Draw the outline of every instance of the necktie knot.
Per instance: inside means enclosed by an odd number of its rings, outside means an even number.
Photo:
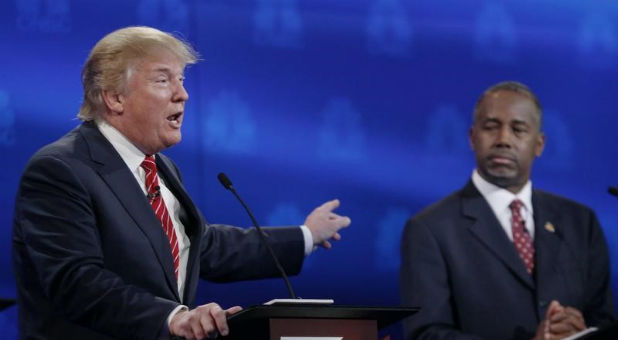
[[[522,200],[516,199],[512,201],[509,206],[512,212],[515,213],[520,214],[521,210],[521,209],[523,206]]]

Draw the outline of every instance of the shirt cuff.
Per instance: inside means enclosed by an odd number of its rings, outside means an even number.
[[[176,314],[182,311],[187,311],[189,310],[188,306],[182,305],[178,305],[169,315],[167,319],[167,321],[168,329],[169,329],[171,321]]]
[[[300,226],[302,233],[303,231],[304,245],[304,252],[305,256],[309,255],[317,248],[314,244],[313,238],[311,232],[307,226],[306,225],[302,225]]]

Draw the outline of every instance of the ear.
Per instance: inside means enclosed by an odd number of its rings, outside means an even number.
[[[475,131],[474,126],[471,126],[469,132],[469,142],[471,150],[475,151]]]
[[[107,90],[102,90],[102,97],[105,104],[109,111],[113,114],[121,114],[124,110],[124,98],[122,94],[120,94],[115,91]]]
[[[536,157],[540,157],[544,149],[546,141],[546,137],[543,132],[539,132],[539,136],[537,136],[537,139],[535,147],[535,153]]]

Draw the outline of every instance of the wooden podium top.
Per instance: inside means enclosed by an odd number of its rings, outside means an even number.
[[[417,312],[420,308],[406,307],[389,307],[367,306],[324,305],[282,304],[277,304],[273,305],[260,305],[250,307],[228,317],[228,323],[231,328],[248,323],[253,323],[260,320],[279,319],[283,319],[287,318],[294,319],[345,319],[368,320],[376,320],[378,324],[378,329],[385,327]]]

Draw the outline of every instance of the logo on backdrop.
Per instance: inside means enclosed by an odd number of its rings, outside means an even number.
[[[251,151],[256,137],[256,127],[249,107],[240,97],[236,92],[223,91],[208,103],[207,112],[203,121],[204,143],[209,150],[214,152],[221,151],[226,151],[240,153]]]
[[[404,225],[411,215],[407,209],[399,207],[390,207],[385,214],[378,222],[378,231],[376,239],[376,246],[375,267],[382,271],[398,271],[400,263],[400,243]]]
[[[156,27],[168,31],[176,31],[186,33],[188,32],[188,24],[189,20],[188,15],[188,8],[183,0],[140,0],[140,1],[137,7],[137,17],[140,23],[141,24]]]
[[[428,154],[438,157],[441,155],[446,157],[459,156],[466,156],[469,152],[468,133],[468,127],[465,120],[460,112],[451,104],[440,104],[436,110],[429,117],[426,139],[426,149]]]
[[[393,56],[408,56],[411,43],[412,29],[403,7],[399,0],[377,0],[370,7],[367,27],[368,43],[368,49],[371,54],[383,54]]]
[[[589,14],[583,20],[579,29],[577,40],[581,62],[584,66],[594,68],[606,68],[614,66],[618,57],[618,38],[616,32],[616,27],[610,18],[606,15],[600,13],[596,14]]]
[[[322,122],[318,132],[318,138],[317,151],[318,157],[325,159],[340,160],[348,161],[364,159],[364,151],[365,140],[363,129],[361,123],[361,115],[352,105],[348,99],[342,98],[332,98],[321,114]]]
[[[297,48],[301,47],[302,21],[299,9],[298,10],[297,0],[258,0],[258,7],[254,15],[255,30],[254,33],[255,44],[288,48]]]
[[[8,146],[13,144],[15,140],[15,128],[14,124],[15,120],[15,115],[13,110],[10,105],[10,99],[8,94],[4,91],[0,90],[0,145],[4,145]]]
[[[514,23],[504,4],[490,2],[485,4],[483,8],[477,17],[475,37],[477,56],[480,60],[487,60],[502,63],[508,63],[514,60],[517,47],[517,41]]]
[[[25,32],[65,33],[71,31],[71,26],[70,7],[69,0],[16,0],[15,3],[17,12],[16,21],[18,29]]]

